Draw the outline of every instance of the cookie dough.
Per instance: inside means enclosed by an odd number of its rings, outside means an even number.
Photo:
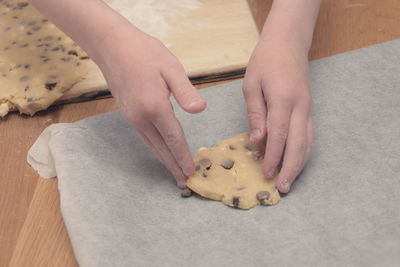
[[[226,205],[242,209],[249,209],[259,204],[266,205],[276,205],[280,199],[279,193],[275,187],[275,183],[276,177],[267,180],[262,173],[262,162],[265,151],[263,144],[254,144],[250,142],[249,133],[242,133],[232,138],[224,140],[209,149],[205,148],[200,148],[195,159],[195,174],[187,179],[187,186],[193,191],[206,198],[222,201]]]
[[[37,111],[45,109],[62,96],[64,92],[86,76],[87,70],[83,60],[89,57],[68,37],[45,18],[26,1],[9,0],[0,2],[0,117],[4,116],[11,110],[17,109],[22,113],[32,115]]]

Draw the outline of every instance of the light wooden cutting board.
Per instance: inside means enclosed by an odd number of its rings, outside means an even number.
[[[174,53],[184,66],[186,72],[194,84],[204,81],[212,81],[235,77],[243,74],[249,58],[259,38],[259,34],[246,0],[106,0],[108,4],[126,17],[134,24],[149,34],[158,38]],[[61,101],[66,102],[94,98],[108,94],[106,83],[100,70],[93,61],[88,60],[89,75],[86,79],[78,83],[65,94]]]

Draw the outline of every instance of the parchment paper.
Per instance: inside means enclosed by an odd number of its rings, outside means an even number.
[[[88,118],[75,123],[53,125],[47,128],[30,150],[28,160],[43,177],[58,176],[62,212],[77,260],[81,266],[400,266],[400,43],[400,39],[390,42],[311,62],[311,83],[315,104],[315,141],[310,161],[292,188],[291,192],[274,207],[258,206],[248,211],[230,208],[219,202],[196,198],[182,199],[173,179],[118,112]],[[223,139],[248,130],[245,106],[241,91],[241,81],[199,91],[208,102],[207,110],[198,115],[185,114],[174,101],[176,113],[184,128],[193,156],[199,147],[211,145]]]

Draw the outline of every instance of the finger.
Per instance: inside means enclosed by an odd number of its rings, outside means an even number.
[[[285,145],[288,134],[289,125],[290,119],[291,109],[290,107],[286,107],[281,104],[280,106],[273,106],[268,110],[267,125],[267,129],[268,135],[267,139],[266,150],[263,165],[263,170],[264,174],[267,178],[271,178],[274,176],[277,167],[282,157],[282,155]]]
[[[138,130],[145,143],[150,147],[157,157],[162,163],[171,173],[174,177],[177,182],[178,187],[183,188],[185,187],[186,176],[183,174],[182,170],[177,163],[157,130],[154,126],[149,124],[145,129]]]
[[[248,118],[250,129],[250,140],[255,143],[261,142],[265,138],[266,134],[266,124],[267,112],[266,105],[260,83],[255,82],[251,82],[255,79],[245,78],[243,85],[243,93],[246,101]]]
[[[305,164],[309,146],[308,127],[308,118],[307,113],[299,110],[294,110],[291,117],[290,122],[290,127],[286,144],[285,153],[283,161],[282,167],[278,176],[276,184],[277,187],[280,192],[285,193],[289,192],[291,185],[295,179],[299,174],[303,168]]]
[[[181,64],[179,63],[174,64],[167,69],[162,72],[162,75],[168,86],[171,92],[181,107],[186,111],[190,113],[198,113],[204,110],[206,106],[206,103],[198,93],[196,88],[192,85],[187,76]]]
[[[164,115],[163,118],[157,118],[152,122],[157,129],[176,162],[177,162],[186,176],[191,176],[194,172],[194,163],[190,153],[189,147],[186,141],[183,130],[180,124],[172,110],[168,112],[170,113]]]

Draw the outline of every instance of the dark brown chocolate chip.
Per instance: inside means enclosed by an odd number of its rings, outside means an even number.
[[[199,161],[200,165],[202,165],[205,169],[209,170],[211,168],[212,164],[212,163],[209,159],[205,158],[204,158]]]
[[[236,150],[236,147],[232,145],[229,145],[229,149],[232,150]]]
[[[47,62],[51,59],[48,58],[46,58],[41,61],[43,62]]]
[[[18,19],[19,17],[14,15],[12,18],[14,19]]]
[[[240,207],[239,206],[239,203],[240,197],[238,196],[233,196],[232,201],[233,206],[236,208]]]
[[[199,171],[201,167],[200,165],[196,165],[195,167],[195,171]]]
[[[24,48],[29,46],[29,43],[26,43],[20,46],[20,47]]]
[[[14,41],[10,44],[15,45],[16,43],[16,41]]]
[[[84,57],[80,57],[80,59],[85,60],[89,59],[89,57],[87,56],[82,56]]]
[[[207,176],[207,175],[204,171],[202,174],[202,177],[206,178]]]
[[[29,31],[25,34],[29,35],[32,35],[32,32]]]
[[[267,191],[259,191],[256,195],[257,200],[260,202],[260,203],[265,205],[267,200],[270,198],[270,193]]]
[[[74,50],[69,50],[68,53],[68,55],[71,55],[78,56],[78,53]]]
[[[26,69],[30,69],[31,68],[31,64],[25,64],[24,67]]]
[[[25,87],[24,90],[26,93],[29,89],[30,91],[30,86],[29,85]]]
[[[26,7],[30,4],[29,3],[25,2],[19,2],[17,5],[17,7],[22,8]]]
[[[221,164],[222,167],[226,169],[231,169],[233,167],[234,163],[234,161],[230,159],[224,159],[222,163]]]
[[[193,193],[191,189],[187,187],[185,187],[181,192],[181,197],[186,198],[190,197],[190,195],[191,197]]]
[[[256,150],[256,146],[254,144],[250,143],[246,144],[245,143],[244,148],[247,150],[252,151]]]
[[[45,86],[46,89],[51,91],[52,89],[53,91],[54,87],[58,84],[55,82],[53,83],[46,83]]]
[[[39,26],[37,26],[31,29],[34,31],[37,31],[41,29],[41,27]]]

